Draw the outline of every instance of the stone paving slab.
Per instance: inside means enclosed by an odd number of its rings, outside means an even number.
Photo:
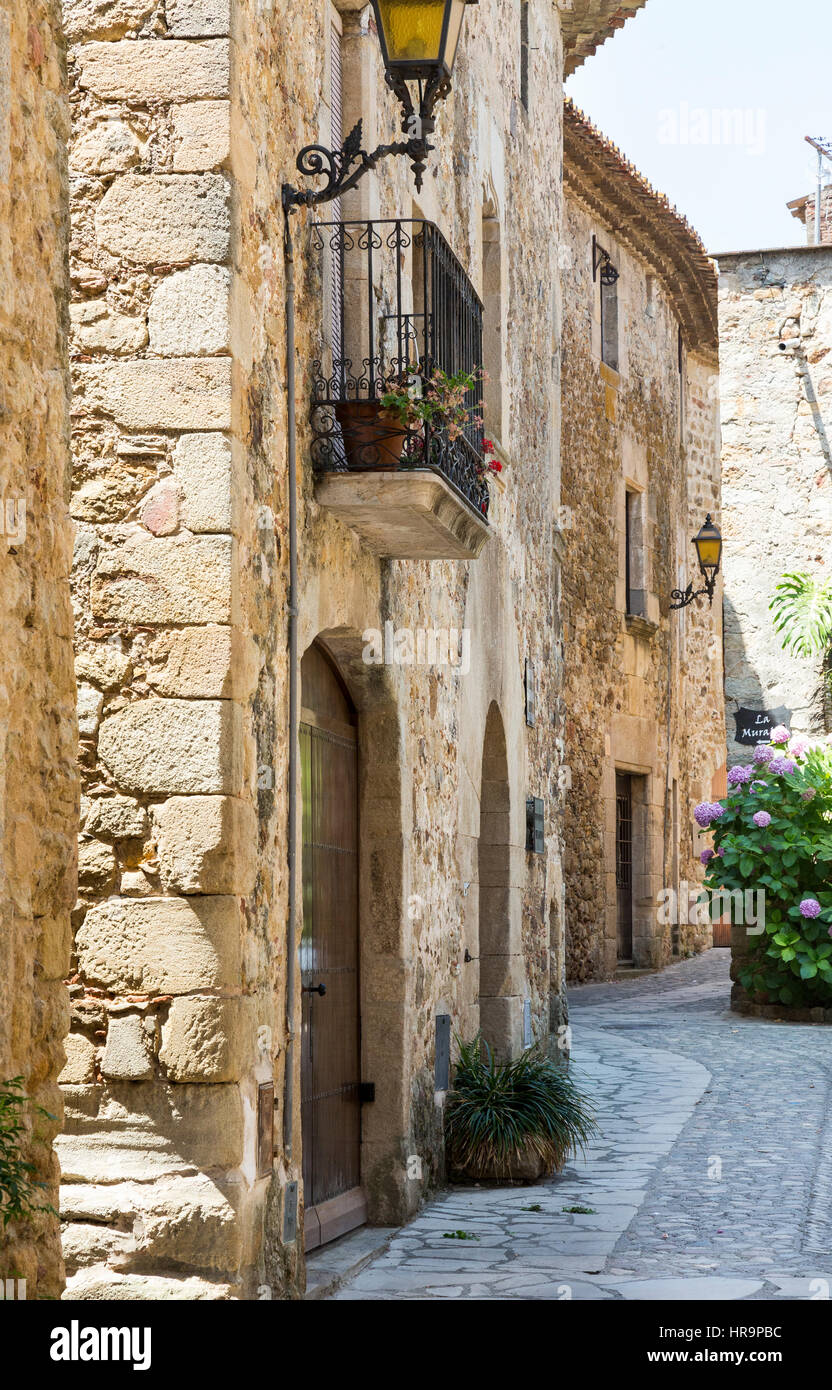
[[[828,1298],[832,1283],[832,1111],[832,1030],[736,1016],[729,1011],[728,951],[716,950],[641,979],[580,987],[570,993],[574,1077],[595,1102],[602,1135],[557,1178],[528,1187],[454,1189],[437,1196],[416,1219],[391,1238],[388,1250],[331,1294],[335,1299],[738,1300]],[[479,1240],[449,1241],[443,1233],[463,1229]],[[574,1204],[595,1208],[590,1216],[563,1211]]]

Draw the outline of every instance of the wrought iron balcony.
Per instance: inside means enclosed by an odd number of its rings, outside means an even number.
[[[342,517],[376,553],[411,558],[473,558],[488,537],[489,494],[483,459],[482,382],[478,379],[464,400],[470,420],[460,432],[426,421],[408,428],[380,400],[393,387],[405,387],[416,397],[427,389],[432,373],[438,368],[449,376],[474,372],[482,366],[482,305],[465,272],[436,225],[416,218],[316,223],[313,232],[313,250],[318,254],[324,299],[323,350],[313,365],[312,452],[319,500]]]

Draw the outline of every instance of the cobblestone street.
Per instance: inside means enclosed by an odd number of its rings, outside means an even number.
[[[394,1235],[382,1253],[330,1296],[341,1300],[430,1299],[802,1299],[827,1297],[832,1275],[830,1192],[832,1034],[824,1027],[766,1022],[729,1013],[728,950],[717,950],[630,982],[580,987],[570,992],[574,1077],[596,1103],[601,1134],[585,1156],[553,1181],[521,1188],[451,1190],[427,1206],[418,1218]]]

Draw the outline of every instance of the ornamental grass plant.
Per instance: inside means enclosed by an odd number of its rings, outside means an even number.
[[[445,1133],[450,1166],[472,1177],[512,1178],[518,1174],[526,1157],[537,1156],[546,1172],[558,1171],[570,1155],[581,1151],[598,1130],[592,1108],[571,1079],[547,1058],[532,1048],[505,1062],[498,1062],[479,1034],[470,1043],[457,1039],[459,1054],[453,1085],[445,1106]]]

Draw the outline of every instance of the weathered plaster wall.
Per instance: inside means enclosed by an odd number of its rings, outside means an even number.
[[[700,872],[690,814],[696,801],[712,793],[712,778],[724,763],[719,606],[668,613],[669,593],[693,577],[694,552],[689,540],[709,512],[719,511],[719,420],[715,370],[704,360],[685,353],[683,378],[679,373],[678,324],[666,288],[632,247],[618,244],[614,229],[568,194],[562,252],[564,340],[563,386],[564,694],[569,785],[565,802],[565,847],[567,966],[570,979],[609,978],[616,970],[615,769],[637,775],[634,816],[636,842],[642,846],[634,864],[633,959],[636,965],[662,966],[676,952],[701,949],[711,938],[705,926],[659,921],[659,891],[683,881],[696,882]],[[619,272],[619,372],[600,361],[600,291],[592,276],[592,235],[609,251]],[[625,490],[641,494],[644,604],[642,616],[626,615],[625,554]]]
[[[22,1074],[27,1094],[52,1114],[52,1120],[27,1112],[24,1157],[35,1164],[34,1179],[45,1183],[42,1201],[56,1201],[58,1170],[51,1143],[62,1110],[56,1082],[68,1020],[64,979],[69,965],[70,913],[74,899],[77,790],[71,608],[68,579],[71,557],[71,529],[68,516],[68,386],[66,370],[67,120],[64,54],[58,6],[50,3],[5,3],[0,10],[0,493],[0,910],[0,1081]],[[64,1282],[56,1219],[41,1214],[31,1222],[13,1224],[0,1233],[0,1279],[25,1278],[27,1298],[57,1297]]]
[[[832,455],[829,436],[832,389],[832,249],[758,252],[720,258],[720,313],[725,549],[725,607],[726,715],[729,763],[747,759],[749,750],[736,743],[735,711],[741,707],[760,710],[789,709],[794,730],[814,734],[825,731],[819,659],[794,657],[783,650],[768,608],[776,584],[786,571],[807,571],[825,577],[832,567]]]

